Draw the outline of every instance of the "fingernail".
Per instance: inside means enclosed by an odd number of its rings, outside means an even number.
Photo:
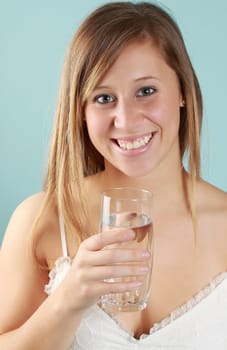
[[[149,267],[147,266],[141,266],[140,269],[141,272],[148,272],[149,271]]]
[[[134,282],[130,285],[134,288],[135,288],[139,287],[144,283],[140,281],[136,281],[138,282]]]
[[[150,257],[150,253],[147,251],[143,251],[141,255],[142,255],[143,258],[149,258]]]

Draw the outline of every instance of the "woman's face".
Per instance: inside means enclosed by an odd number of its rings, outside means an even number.
[[[114,167],[128,176],[142,176],[147,175],[155,168],[162,164],[168,168],[170,163],[179,161],[179,145],[178,134],[180,118],[180,107],[182,103],[182,98],[176,73],[165,63],[158,48],[149,41],[132,43],[124,49],[118,58],[88,99],[85,108],[85,115],[89,136],[94,146],[104,157],[106,168]]]

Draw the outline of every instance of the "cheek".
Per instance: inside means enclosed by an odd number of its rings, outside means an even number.
[[[179,127],[180,117],[180,111],[179,102],[174,95],[172,98],[171,96],[167,98],[158,98],[146,109],[149,110],[149,114],[148,114],[153,123],[157,124],[161,128],[167,125],[170,128],[174,128]]]
[[[88,133],[91,140],[94,140],[105,135],[107,131],[107,127],[105,121],[104,123],[105,118],[99,113],[93,111],[88,108],[85,112],[86,121]]]

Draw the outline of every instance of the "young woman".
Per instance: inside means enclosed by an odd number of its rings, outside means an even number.
[[[202,99],[199,84],[187,53],[180,31],[171,17],[159,7],[149,3],[113,2],[100,7],[85,20],[74,37],[65,62],[53,135],[48,170],[43,193],[37,194],[26,200],[17,208],[9,223],[1,249],[0,260],[0,349],[52,349],[122,349],[223,349],[227,347],[226,325],[227,319],[227,194],[200,179],[200,155],[199,150],[202,115]],[[104,248],[113,243],[134,239],[134,231],[123,231],[99,232],[100,194],[108,187],[127,186],[147,189],[153,192],[153,216],[155,244],[151,291],[146,309],[135,313],[119,312],[114,315],[108,315],[97,305],[100,297],[111,292],[129,291],[139,287],[134,283],[110,283],[103,281],[110,277],[140,275],[139,265],[146,263],[149,256],[146,252]],[[188,154],[188,172],[183,167],[183,157]],[[133,260],[141,263],[137,265],[129,264]]]

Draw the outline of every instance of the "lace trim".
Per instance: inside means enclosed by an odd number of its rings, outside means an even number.
[[[222,273],[213,279],[211,283],[200,291],[193,297],[187,301],[187,302],[176,309],[170,313],[170,315],[164,319],[159,323],[155,323],[152,328],[151,328],[149,333],[151,334],[163,328],[181,316],[186,313],[199,303],[209,295],[211,294],[213,290],[217,288],[217,287],[221,282],[227,278],[227,271]]]
[[[150,329],[149,334],[145,334],[145,333],[140,336],[140,339],[143,339],[163,328],[192,309],[194,306],[198,304],[215,290],[219,284],[227,278],[227,272],[223,272],[213,279],[211,283],[200,291],[193,297],[187,301],[187,302],[171,312],[169,316],[168,316],[160,322],[159,323],[155,323]],[[122,326],[120,322],[117,318],[118,317],[112,317],[109,315],[118,325],[119,326],[131,336],[133,337],[134,333],[127,330],[123,327]]]
[[[165,327],[172,322],[186,313],[198,304],[209,295],[216,289],[219,284],[227,278],[227,272],[223,272],[215,277],[209,284],[190,299],[187,302],[171,312],[170,315],[165,318],[160,322],[153,325],[150,329],[149,334],[142,334],[140,339],[145,338],[150,335]],[[49,295],[58,287],[65,277],[71,266],[72,260],[68,257],[61,256],[63,257],[58,258],[55,263],[55,267],[49,272],[49,279],[50,277],[49,283],[44,286],[44,291]],[[109,315],[119,326],[131,336],[135,335],[123,327],[120,322],[116,317]]]
[[[49,273],[49,283],[44,286],[44,290],[45,292],[48,296],[58,287],[65,277],[71,266],[71,259],[67,256],[62,256],[55,261],[55,266]]]

